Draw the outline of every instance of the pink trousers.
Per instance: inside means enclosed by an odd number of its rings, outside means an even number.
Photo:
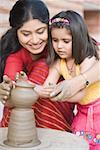
[[[77,105],[78,111],[78,112],[74,118],[72,125],[73,134],[74,133],[80,136],[81,136],[88,141],[90,146],[90,150],[100,150],[100,98],[99,98],[97,99],[96,100],[96,101],[90,104],[86,105],[79,105],[79,104]]]

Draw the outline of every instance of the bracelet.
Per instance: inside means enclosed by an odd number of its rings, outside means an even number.
[[[81,75],[85,81],[85,87],[88,87],[89,85],[89,81],[87,79],[86,75],[82,73],[81,74]]]

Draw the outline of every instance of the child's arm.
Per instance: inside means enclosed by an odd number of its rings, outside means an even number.
[[[47,78],[46,79],[44,83],[44,86],[53,85],[55,85],[58,81],[60,77],[60,60],[58,60],[54,62],[55,63],[51,65],[49,69],[49,73]]]
[[[39,97],[46,97],[44,98],[49,97],[50,97],[50,94],[53,90],[56,84],[59,79],[60,75],[60,68],[59,64],[60,60],[58,60],[54,62],[55,63],[51,65],[49,69],[49,73],[48,76],[45,81],[43,85],[36,85],[36,87],[34,88],[37,93],[38,93]]]

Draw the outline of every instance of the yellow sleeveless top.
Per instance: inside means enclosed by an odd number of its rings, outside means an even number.
[[[100,98],[100,81],[96,82],[92,84],[86,88],[86,93],[84,97],[79,103],[84,105],[87,104],[88,104],[94,101],[98,98]],[[70,79],[73,78],[69,75],[68,70],[67,68],[65,59],[61,59],[60,64],[61,74],[64,78],[65,79]],[[80,74],[80,66],[78,65],[76,65],[76,76]]]

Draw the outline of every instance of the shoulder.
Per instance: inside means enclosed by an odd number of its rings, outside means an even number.
[[[15,61],[22,60],[20,59],[21,57],[20,58],[21,54],[20,50],[16,52],[11,54],[7,57],[7,62],[14,61]]]
[[[95,57],[94,56],[90,58],[88,57],[82,62],[80,66],[81,72],[84,72],[91,68],[97,61]]]
[[[28,51],[23,48],[22,48],[16,52],[9,55],[7,59],[7,61],[13,61],[11,60],[18,61],[25,63],[28,63],[26,62],[31,61],[31,56],[30,56]]]
[[[24,51],[23,49],[19,49],[19,50],[13,53],[8,56],[8,59],[12,58],[16,58],[17,59],[21,57]]]

